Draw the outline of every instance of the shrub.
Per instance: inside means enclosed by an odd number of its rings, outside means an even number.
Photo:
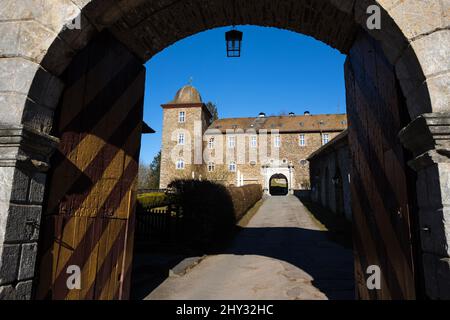
[[[241,187],[228,187],[228,190],[231,196],[233,203],[234,211],[234,215],[236,220],[240,220],[251,207],[255,205],[255,203],[259,201],[262,197],[263,192],[261,186],[256,184],[254,185],[248,185]]]
[[[144,194],[138,195],[137,200],[139,209],[143,209],[143,210],[147,211],[154,208],[166,206],[170,204],[170,200],[168,196],[164,193],[146,193]]]
[[[233,204],[227,189],[223,186],[206,181],[186,180],[178,180],[171,183],[168,188],[175,188],[177,196],[177,202],[183,210],[184,237],[189,244],[193,247],[204,251],[219,246],[229,235],[235,224],[235,219],[233,213]]]
[[[262,196],[262,191],[261,186],[255,185],[240,187],[234,187],[226,188],[225,186],[208,181],[186,180],[176,180],[169,185],[169,188],[173,189],[177,195],[177,204],[183,209],[184,238],[194,247],[203,251],[210,249],[215,249],[224,244],[231,234],[234,229],[237,219],[240,219],[250,207],[254,205]]]

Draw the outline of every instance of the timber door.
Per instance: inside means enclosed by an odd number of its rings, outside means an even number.
[[[57,112],[53,135],[60,137],[60,145],[52,160],[52,168],[48,178],[48,192],[43,217],[39,253],[40,265],[35,296],[39,299],[128,299],[134,231],[134,205],[142,122],[145,70],[141,63],[111,36],[105,33],[96,39],[75,58],[63,76],[66,86]],[[72,266],[80,269],[80,288],[76,287],[75,272]]]
[[[351,187],[353,219],[353,231],[355,254],[355,267],[358,296],[362,299],[414,299],[416,295],[413,234],[412,218],[415,213],[415,193],[414,182],[410,170],[406,164],[406,156],[398,138],[398,133],[409,121],[404,101],[399,89],[394,70],[385,57],[377,42],[361,33],[353,46],[346,63],[347,106],[349,121],[349,141],[352,163]],[[380,266],[381,272],[381,290],[369,290],[366,283],[368,277],[367,268],[372,265]]]

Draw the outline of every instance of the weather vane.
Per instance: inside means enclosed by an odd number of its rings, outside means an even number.
[[[189,79],[189,85],[191,85],[192,87],[193,82],[193,78],[192,75]]]

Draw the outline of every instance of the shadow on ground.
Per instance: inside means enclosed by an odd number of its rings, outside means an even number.
[[[279,260],[284,261],[308,273],[313,279],[312,284],[321,291],[330,299],[354,299],[354,283],[353,260],[352,250],[346,248],[329,240],[330,239],[329,232],[325,231],[320,231],[298,228],[244,228],[240,231],[231,247],[223,253],[227,254],[244,255],[256,255],[273,258]]]
[[[229,248],[214,254],[255,255],[268,257],[286,262],[306,272],[314,279],[312,284],[321,291],[330,299],[354,299],[354,280],[352,251],[330,240],[329,231],[318,231],[299,228],[270,228],[240,228]],[[173,253],[147,254],[139,253],[135,256],[132,293],[132,299],[142,299],[159,286],[169,275],[169,270],[190,255]]]
[[[352,237],[352,224],[342,215],[337,214],[328,209],[324,208],[318,204],[304,199],[300,200],[303,204],[314,217],[318,221],[325,226],[328,231],[328,235],[330,239],[342,245],[347,248],[352,248],[353,244]]]

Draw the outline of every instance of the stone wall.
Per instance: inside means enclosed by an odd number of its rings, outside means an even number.
[[[240,129],[224,134],[212,134],[213,130],[204,131],[208,124],[205,114],[201,106],[190,107],[185,106],[164,107],[163,118],[160,187],[164,189],[175,179],[204,179],[216,181],[228,185],[238,185],[238,173],[243,175],[244,184],[255,184],[265,185],[265,181],[263,165],[270,165],[277,168],[277,162],[281,166],[293,166],[293,176],[291,188],[295,190],[309,189],[310,184],[309,177],[309,165],[306,159],[322,145],[322,133],[318,132],[290,133],[280,133],[281,143],[280,148],[275,148],[274,143],[275,135],[270,134],[264,135],[258,135],[250,133],[244,133]],[[186,164],[184,170],[176,169],[176,159],[183,159]],[[177,139],[179,133],[185,133],[185,146],[178,145]],[[228,148],[228,136],[235,136],[236,148]],[[258,136],[258,145],[255,149],[250,146],[251,136]],[[178,120],[180,111],[185,112],[185,122],[181,124]],[[228,165],[232,161],[236,161],[236,172],[231,172]],[[300,146],[299,137],[300,133],[305,135],[305,146]],[[322,132],[328,134],[330,141],[340,132]],[[209,149],[208,143],[211,138],[215,138],[214,149]],[[213,162],[215,166],[214,172],[208,171],[208,162]],[[195,151],[194,147],[195,143],[203,145],[201,151]],[[195,129],[203,135],[195,142]],[[195,162],[195,152],[199,152],[201,163]]]
[[[4,152],[0,154],[0,284],[0,299],[30,299],[35,271],[35,265],[38,246],[40,224],[44,197],[46,177],[45,173],[48,168],[49,158],[57,144],[57,139],[31,129],[23,127],[6,127],[0,126],[0,149]]]
[[[267,159],[262,162],[259,154],[264,152],[266,148],[262,147],[260,141],[258,141],[258,148],[255,149],[250,147],[250,141],[252,134],[236,134],[237,140],[241,140],[245,147],[245,158],[242,164],[238,162],[240,156],[237,148],[233,149],[227,148],[227,140],[225,135],[221,136],[224,142],[223,153],[228,152],[232,157],[230,158],[237,162],[237,168],[236,172],[230,172],[225,176],[225,184],[237,184],[237,176],[238,172],[244,176],[244,184],[252,184],[256,183],[264,186],[264,170],[262,166],[267,164],[277,168],[277,160],[281,161],[278,165],[282,166],[293,165],[293,179],[292,189],[299,190],[309,189],[310,184],[309,171],[309,163],[305,160],[322,145],[322,138],[321,133],[317,132],[307,133],[281,133],[281,144],[280,148],[274,148],[274,136],[267,135]],[[216,170],[220,172],[228,172],[228,164],[225,158],[222,164],[216,164]],[[299,134],[305,134],[306,146],[299,146]],[[331,140],[340,132],[323,132],[328,134]],[[213,173],[203,175],[213,179],[218,175]],[[256,156],[257,161],[254,165],[250,163]],[[207,134],[204,140],[208,140],[209,135]],[[264,136],[259,136],[258,139],[264,139]]]
[[[202,170],[201,166],[195,164],[194,144],[195,136],[195,127],[197,124],[200,135],[205,131],[206,121],[202,106],[182,106],[170,108],[164,108],[163,115],[162,141],[161,152],[161,163],[160,188],[167,188],[168,184],[174,180],[179,179],[188,179],[192,178],[192,172],[194,172],[194,177],[198,178]],[[179,170],[176,167],[176,159],[183,159],[185,162],[185,170]],[[178,133],[185,133],[185,146],[178,146]],[[178,117],[181,111],[185,112],[185,122],[179,124]],[[199,143],[203,145],[202,136],[200,136]]]
[[[341,141],[332,141],[312,155],[309,159],[310,167],[310,174],[312,183],[311,200],[322,205],[324,207],[329,209],[336,214],[344,214],[348,220],[352,220],[350,181],[351,180],[350,173],[351,166],[348,142],[346,132],[343,137],[341,134],[337,139]],[[342,199],[343,201],[341,209],[337,207],[338,190],[342,190]],[[339,177],[339,181],[334,181],[341,184],[339,189],[333,182],[334,177]],[[344,212],[339,212],[342,208]]]

